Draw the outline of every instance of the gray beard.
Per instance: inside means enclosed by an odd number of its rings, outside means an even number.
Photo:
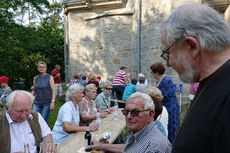
[[[177,57],[177,61],[181,63],[183,65],[184,69],[185,69],[183,73],[179,75],[179,77],[181,80],[182,81],[185,83],[190,83],[190,84],[194,83],[193,78],[194,80],[195,73],[192,67],[189,63],[188,61],[187,63],[185,56],[181,54],[180,55],[178,51]]]

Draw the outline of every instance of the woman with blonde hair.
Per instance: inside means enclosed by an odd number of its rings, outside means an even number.
[[[84,91],[85,97],[79,103],[80,116],[81,120],[81,125],[85,125],[90,123],[96,119],[97,117],[97,111],[96,104],[94,100],[96,98],[97,94],[97,89],[95,85],[96,84],[89,84],[85,86],[85,90]],[[105,118],[107,115],[107,113],[103,112],[102,112],[100,117],[103,118]]]
[[[162,102],[163,96],[161,92],[158,88],[154,87],[150,87],[146,89],[146,93],[152,98],[155,106],[155,114],[154,121],[155,121],[158,128],[167,138],[168,135],[168,114],[167,109],[163,106],[161,100]]]

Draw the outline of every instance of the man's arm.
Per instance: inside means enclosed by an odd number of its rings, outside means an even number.
[[[92,141],[92,144],[94,145],[90,145],[89,148],[98,150],[111,152],[122,153],[124,151],[125,145],[126,144],[108,144],[100,143],[96,141]]]

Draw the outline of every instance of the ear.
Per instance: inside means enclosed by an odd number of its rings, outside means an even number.
[[[188,36],[189,37],[185,37],[185,41],[187,42],[190,47],[192,51],[192,58],[194,58],[195,59],[198,55],[200,51],[200,46],[198,40],[196,38]]]
[[[153,120],[155,115],[155,111],[154,110],[150,110],[149,113],[150,118],[151,116],[151,122]]]
[[[5,106],[6,112],[7,110],[8,112],[9,108],[6,104]]]

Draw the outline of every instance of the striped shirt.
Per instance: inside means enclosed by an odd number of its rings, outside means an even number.
[[[79,79],[77,79],[73,78],[72,80],[71,78],[70,85],[71,85],[75,83],[78,83],[79,81]]]
[[[113,81],[113,86],[124,85],[125,85],[125,81],[126,75],[125,71],[121,70],[119,70],[116,74]]]
[[[170,153],[172,147],[169,141],[157,128],[153,122],[150,122],[149,124],[145,126],[145,127],[134,135],[132,135],[132,133],[129,134],[125,148],[123,153]]]

